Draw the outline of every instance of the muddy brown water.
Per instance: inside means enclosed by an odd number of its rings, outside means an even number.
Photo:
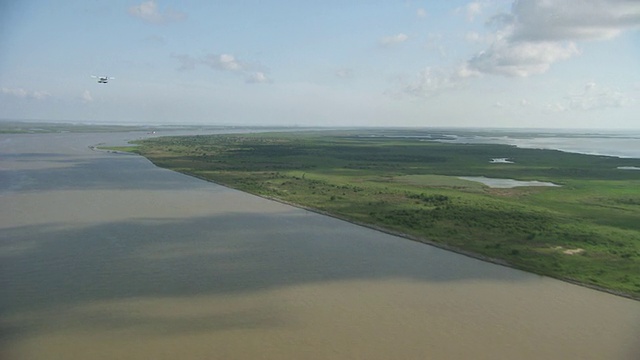
[[[202,181],[156,167],[142,157],[90,150],[97,143],[117,144],[146,135],[133,133],[86,134],[0,135],[0,358],[5,359],[495,359],[640,359],[640,302],[484,262]]]

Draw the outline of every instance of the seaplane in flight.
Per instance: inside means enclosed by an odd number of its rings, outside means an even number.
[[[91,75],[91,77],[97,79],[97,82],[100,83],[107,84],[109,80],[113,80],[115,78],[113,77],[101,76]]]

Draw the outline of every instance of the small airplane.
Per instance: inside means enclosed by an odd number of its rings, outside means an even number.
[[[113,80],[114,78],[115,77],[99,76],[91,75],[91,77],[97,79],[97,82],[100,83],[104,83],[104,84],[108,83],[108,80]]]

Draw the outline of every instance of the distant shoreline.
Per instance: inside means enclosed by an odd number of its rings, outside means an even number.
[[[470,137],[465,137],[448,140],[437,140],[446,143],[485,144],[497,144],[510,145],[525,149],[537,149],[556,150],[565,152],[589,155],[625,158],[640,159],[640,135],[620,137],[608,135],[597,136],[595,135],[587,137],[582,134],[577,133],[575,137],[566,137],[566,134],[557,134],[561,136],[550,136],[525,138],[484,136]],[[621,149],[616,145],[626,141],[630,143],[628,148]],[[594,140],[600,139],[600,146],[596,148]],[[582,142],[592,142],[587,145]],[[588,149],[588,145],[593,147]],[[555,140],[553,141],[544,141],[546,140]]]

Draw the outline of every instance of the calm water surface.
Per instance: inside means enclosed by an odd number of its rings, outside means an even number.
[[[493,178],[479,177],[457,177],[461,179],[482,183],[492,188],[511,188],[525,186],[548,186],[555,187],[559,185],[548,182],[532,181],[521,181],[510,179]]]
[[[485,135],[467,136],[454,136],[450,139],[443,142],[501,144],[514,145],[521,148],[550,149],[578,153],[640,159],[640,133],[632,131],[625,131],[593,133],[586,133],[564,132],[554,133],[549,131],[537,133],[526,131],[519,136],[514,133],[498,137],[499,130]]]
[[[392,359],[640,359],[640,302],[487,263],[218,186],[153,166],[146,158],[90,150],[89,146],[100,143],[117,144],[145,134],[118,133],[102,134],[0,135],[0,359]]]

